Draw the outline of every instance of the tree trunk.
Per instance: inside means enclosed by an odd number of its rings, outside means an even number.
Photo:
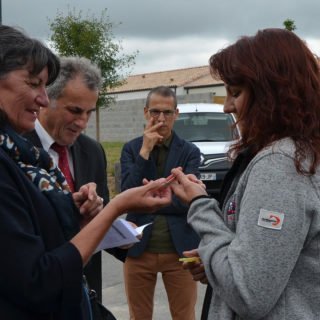
[[[100,109],[101,108],[97,107],[96,112],[96,139],[99,143],[100,141]]]

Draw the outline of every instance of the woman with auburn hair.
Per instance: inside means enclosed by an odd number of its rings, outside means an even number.
[[[315,320],[320,318],[320,129],[320,74],[317,60],[303,41],[292,32],[280,29],[265,29],[250,37],[242,37],[238,41],[210,57],[210,67],[213,77],[224,80],[227,93],[224,109],[226,113],[235,113],[242,138],[231,147],[230,154],[236,157],[223,185],[220,202],[208,197],[205,190],[177,169],[172,171],[177,181],[170,187],[178,197],[190,204],[188,221],[200,236],[202,240],[197,251],[187,252],[187,256],[200,255],[201,262],[184,264],[184,268],[189,268],[195,280],[208,281],[212,289],[211,296],[207,295],[204,307],[209,306],[208,315],[203,314],[202,319],[253,319],[276,320],[283,319],[298,320],[302,319]]]

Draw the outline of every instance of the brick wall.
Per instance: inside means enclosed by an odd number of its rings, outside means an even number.
[[[143,113],[144,103],[145,105],[145,99],[137,99],[133,100],[129,100],[119,101],[115,104],[107,108],[100,109],[100,141],[114,141],[125,142],[141,135],[144,129],[145,121]],[[191,102],[206,103],[213,103],[213,98],[211,93],[198,93],[197,94],[193,94],[178,96],[178,103],[187,103]],[[94,138],[96,137],[95,120],[95,114],[92,115],[85,133]]]

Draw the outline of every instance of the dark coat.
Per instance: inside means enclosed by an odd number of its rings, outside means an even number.
[[[0,318],[14,320],[76,320],[81,319],[82,279],[82,260],[78,251],[70,242],[66,242],[55,211],[48,200],[25,175],[17,165],[7,155],[0,147],[0,192],[1,196],[0,207],[0,250],[2,258],[0,265]]]
[[[188,207],[174,197],[171,205],[161,209],[152,214],[128,213],[127,220],[131,221],[140,226],[153,221],[156,215],[164,215],[166,218],[173,244],[178,254],[181,256],[183,251],[197,248],[199,243],[199,237],[187,222],[187,217]],[[156,179],[156,164],[151,155],[150,160],[146,160],[139,155],[143,140],[141,136],[124,145],[121,156],[121,189],[123,190],[142,185],[143,178],[150,180]],[[181,166],[185,174],[192,173],[199,177],[200,153],[199,149],[193,144],[181,139],[173,132],[173,137],[165,166],[164,173],[165,177],[171,175],[171,169]],[[152,225],[144,230],[142,240],[128,250],[128,256],[140,256],[144,251],[148,243],[152,230]]]
[[[81,186],[89,182],[95,182],[97,185],[97,192],[99,196],[103,197],[105,205],[109,202],[109,192],[107,184],[107,178],[106,173],[107,163],[104,150],[100,143],[83,134],[81,134],[72,146],[71,151],[73,160],[75,183],[75,190],[79,190]],[[101,258],[101,253],[99,252],[93,256],[84,271],[90,287],[96,291],[100,301],[102,297],[102,281]],[[105,250],[109,253],[113,255],[119,260],[124,261],[126,256],[126,250],[122,250],[117,248]],[[41,142],[35,130],[25,135],[35,146],[42,147]]]

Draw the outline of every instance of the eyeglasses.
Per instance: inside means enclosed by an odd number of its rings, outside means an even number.
[[[175,112],[175,110],[162,110],[154,109],[150,109],[148,110],[150,114],[153,118],[158,118],[162,112],[162,114],[163,114],[165,118],[169,118],[173,117],[173,116]]]

